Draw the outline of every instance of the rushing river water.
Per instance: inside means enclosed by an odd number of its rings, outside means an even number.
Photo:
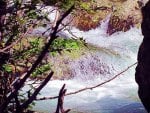
[[[142,39],[141,29],[133,28],[126,32],[118,32],[110,36],[106,35],[107,24],[109,19],[107,18],[98,28],[85,32],[79,30],[75,28],[72,28],[71,31],[73,34],[79,37],[83,37],[87,43],[97,46],[96,52],[83,56],[74,62],[69,64],[76,73],[76,77],[70,80],[56,80],[50,81],[42,91],[39,97],[55,96],[58,95],[60,89],[65,82],[67,91],[68,92],[75,91],[89,86],[93,86],[100,83],[105,81],[111,78],[125,69],[130,65],[134,64],[136,62],[138,49]],[[134,79],[135,70],[135,66],[134,66],[123,74],[118,77],[114,80],[100,87],[96,88],[92,90],[88,90],[74,95],[66,96],[64,102],[65,108],[71,109],[71,113],[145,113],[145,111],[137,96],[137,86]],[[36,102],[35,110],[43,112],[54,112],[57,104],[57,100],[45,100]],[[68,36],[72,36],[66,30],[62,31]]]

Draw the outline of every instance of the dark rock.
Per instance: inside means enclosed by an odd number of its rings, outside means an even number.
[[[116,16],[112,16],[110,19],[109,24],[108,22],[108,27],[107,32],[110,36],[111,35],[116,32],[120,31],[124,31],[125,32],[129,30],[131,26],[132,28],[134,24],[134,18],[130,16],[129,15],[127,19],[121,19],[120,17]]]
[[[89,31],[89,30],[97,28],[100,24],[100,22],[98,21],[103,20],[99,17],[98,16],[96,21],[94,21],[94,18],[97,18],[94,16],[98,14],[94,13],[90,13],[85,11],[78,11],[77,14],[78,16],[75,17],[73,23],[73,25],[79,29],[79,30],[84,31]]]
[[[141,100],[148,113],[150,113],[150,12],[149,14],[150,8],[150,0],[142,9],[143,20],[142,23],[141,28],[142,26],[142,33],[144,36],[143,42],[142,43],[139,49],[138,58],[138,64],[136,68],[136,72],[135,77],[137,83],[139,87],[138,93]]]

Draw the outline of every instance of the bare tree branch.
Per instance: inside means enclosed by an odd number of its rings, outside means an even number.
[[[21,34],[17,40],[9,45],[1,49],[0,48],[0,53],[5,53],[5,51],[11,48],[16,45],[20,40],[21,42],[21,39],[25,37],[29,32],[33,30],[34,26],[41,22],[41,21],[38,20],[36,21],[28,28],[26,32]],[[21,9],[17,11],[18,15],[18,18],[20,16],[21,17],[23,13],[23,11],[22,13],[23,8],[19,8]],[[43,7],[40,7],[38,10],[40,11]],[[1,32],[0,35],[2,34]],[[27,6],[26,8],[28,8]],[[38,11],[37,10],[37,12],[38,12]],[[0,12],[0,14],[1,14],[1,13]],[[56,22],[55,23],[56,25]],[[1,29],[1,28],[0,27],[0,29]],[[7,44],[6,43],[6,45],[7,45]]]
[[[137,62],[129,66],[125,69],[119,73],[115,75],[115,76],[110,79],[106,81],[101,83],[94,86],[86,87],[76,91],[68,93],[65,94],[65,96],[76,94],[87,90],[91,90],[101,86],[113,80],[124,73],[137,64]],[[55,96],[51,97],[45,97],[36,99],[37,101],[41,100],[54,99],[58,98],[60,96]]]
[[[11,99],[13,99],[18,92],[19,89],[20,91],[20,88],[24,85],[25,81],[29,78],[31,74],[36,68],[43,59],[47,52],[49,48],[53,41],[57,38],[56,33],[57,35],[57,31],[59,27],[59,26],[64,19],[65,18],[70,14],[74,7],[74,5],[70,8],[69,9],[69,10],[64,13],[61,18],[57,21],[56,25],[52,34],[50,34],[50,37],[52,38],[50,38],[48,43],[47,43],[37,59],[34,63],[31,68],[27,73],[22,79],[21,78],[19,83],[17,83],[17,87],[10,93],[5,101],[0,107],[0,113],[4,113],[3,112],[9,103]]]
[[[61,89],[59,93],[58,101],[57,106],[56,112],[54,113],[67,113],[71,110],[70,109],[66,110],[65,111],[63,107],[65,92],[66,94],[65,84],[64,84]]]
[[[20,35],[20,37],[14,42],[10,45],[5,47],[6,48],[0,49],[0,53],[1,53],[11,48],[15,45],[20,41],[21,41],[21,39],[25,37],[32,29],[33,31],[33,26],[38,23],[36,22],[31,26],[30,26],[26,32]]]
[[[28,100],[24,102],[21,106],[22,109],[26,109],[30,103],[31,104],[36,98],[36,97],[44,86],[46,85],[51,78],[53,74],[53,72],[50,72],[50,73],[40,85],[34,92],[32,95],[33,96],[30,96]]]

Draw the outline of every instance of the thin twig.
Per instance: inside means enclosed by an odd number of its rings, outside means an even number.
[[[14,42],[10,45],[5,47],[6,48],[0,49],[0,53],[4,52],[9,49],[13,47],[15,45],[20,41],[22,40],[20,39],[23,39],[29,32],[29,31],[33,30],[33,26],[37,23],[37,21],[31,26],[30,26],[26,32],[20,35],[20,37]]]
[[[35,25],[39,23],[37,22],[41,22],[38,20],[36,21],[29,27],[25,33],[21,34],[17,40],[10,45],[5,47],[6,48],[0,49],[0,53],[3,53],[7,50],[11,48],[16,45],[20,40],[21,42],[22,37],[23,38],[27,35],[28,35],[29,32],[32,31]],[[41,7],[39,10],[41,10],[43,8]],[[19,10],[17,11],[21,11],[23,10]]]
[[[53,74],[53,72],[50,72],[50,73],[40,85],[34,92],[32,95],[33,96],[30,96],[28,100],[24,102],[21,106],[22,109],[26,109],[30,103],[31,104],[36,98],[36,97],[44,86],[48,83],[51,78]]]
[[[14,97],[18,92],[23,85],[24,85],[25,81],[29,78],[31,74],[41,62],[45,56],[49,48],[52,43],[57,37],[56,35],[57,33],[58,28],[61,23],[64,19],[65,18],[69,15],[72,10],[73,10],[74,6],[72,6],[69,10],[65,12],[62,16],[57,22],[54,30],[50,37],[51,37],[48,42],[45,46],[44,48],[37,59],[32,66],[28,72],[24,76],[17,85],[16,89],[13,90],[7,98],[3,104],[1,104],[0,109],[0,113],[2,113],[9,103]]]
[[[115,75],[115,76],[110,79],[106,81],[101,83],[94,86],[86,87],[76,91],[64,94],[66,95],[64,96],[67,96],[79,93],[87,90],[91,90],[101,86],[113,80],[124,73],[137,64],[137,62],[129,66],[125,69],[119,73]],[[52,99],[56,99],[60,96],[55,96],[51,97],[45,97],[36,99],[36,101],[43,100]]]

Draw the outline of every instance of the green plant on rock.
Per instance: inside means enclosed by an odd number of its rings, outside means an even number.
[[[77,0],[63,0],[61,7],[66,10],[70,8],[74,3],[75,5],[75,2],[79,1]]]
[[[86,11],[90,10],[90,5],[91,7],[90,3],[84,2],[80,4],[81,9],[88,10]]]
[[[55,40],[54,41],[51,46],[50,49],[51,53],[49,54],[56,55],[57,53],[61,53],[63,51],[67,51],[71,52],[73,50],[79,50],[80,48],[81,42],[78,40],[70,39],[58,38]]]

